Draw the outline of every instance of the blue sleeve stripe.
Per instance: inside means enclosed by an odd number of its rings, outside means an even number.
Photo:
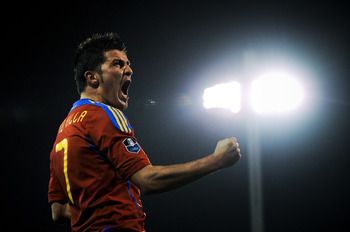
[[[128,185],[128,191],[130,196],[135,203],[139,212],[140,212],[140,208],[138,203],[136,199],[132,196],[132,194],[130,190],[130,181],[129,180],[127,181]]]

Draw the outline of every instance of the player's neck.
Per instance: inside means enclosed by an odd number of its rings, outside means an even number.
[[[80,98],[81,99],[87,98],[93,100],[97,102],[102,102],[102,100],[99,95],[90,93],[87,91],[85,91],[81,93]]]

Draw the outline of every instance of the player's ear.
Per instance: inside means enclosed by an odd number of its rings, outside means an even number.
[[[87,81],[88,85],[92,86],[93,87],[98,87],[99,83],[99,74],[97,72],[93,71],[86,71],[84,74],[85,77]]]

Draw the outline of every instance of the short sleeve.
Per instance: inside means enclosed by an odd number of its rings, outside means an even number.
[[[102,107],[96,111],[93,117],[90,121],[89,130],[89,135],[92,141],[103,155],[104,155],[115,168],[117,174],[126,180],[139,170],[146,166],[151,164],[147,156],[139,144],[134,136],[134,132],[131,127],[129,122],[124,114],[121,114],[120,110]],[[114,113],[118,112],[119,114],[111,114],[113,110]]]
[[[109,158],[115,167],[119,175],[124,179],[128,179],[135,173],[144,167],[151,164],[147,156],[143,150],[134,137],[125,137],[115,142],[110,151],[108,155]]]

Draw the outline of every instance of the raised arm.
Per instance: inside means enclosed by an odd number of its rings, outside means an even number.
[[[186,163],[167,166],[155,166],[149,165],[134,174],[130,179],[144,194],[151,194],[164,192],[183,186],[201,178],[213,172],[233,165],[241,158],[240,152],[236,138],[228,138],[218,142],[214,153],[198,160]]]

